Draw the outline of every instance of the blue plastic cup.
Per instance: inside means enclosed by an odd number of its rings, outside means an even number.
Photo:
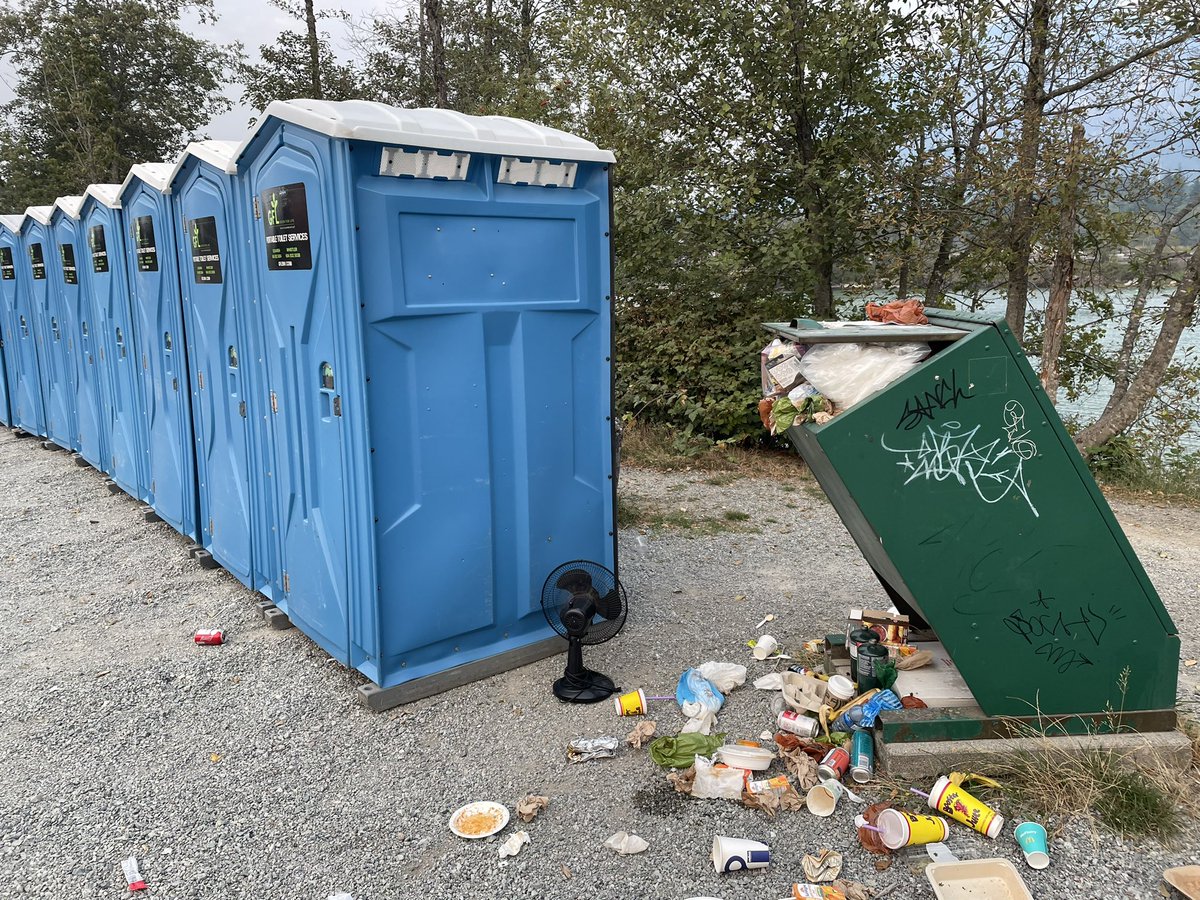
[[[1049,865],[1050,861],[1047,850],[1047,834],[1045,828],[1040,824],[1033,822],[1023,822],[1016,826],[1014,834],[1029,866],[1035,869],[1044,869]]]

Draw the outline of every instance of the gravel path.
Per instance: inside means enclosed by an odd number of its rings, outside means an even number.
[[[571,766],[561,749],[571,737],[626,733],[608,705],[569,708],[553,699],[547,686],[562,670],[561,656],[383,714],[369,713],[353,696],[361,678],[332,662],[299,632],[267,629],[249,593],[223,571],[204,571],[185,557],[185,541],[164,525],[144,525],[132,500],[106,492],[99,474],[5,431],[0,434],[0,732],[6,771],[0,782],[0,896],[109,899],[126,896],[119,860],[137,854],[152,897],[320,900],[344,890],[359,900],[446,898],[776,898],[801,876],[800,857],[825,847],[846,851],[845,876],[914,900],[933,896],[925,879],[900,861],[881,874],[855,846],[848,812],[823,821],[801,811],[772,819],[725,801],[692,801],[675,794],[643,752],[624,748],[616,759]],[[840,523],[812,483],[746,479],[707,485],[708,475],[623,471],[622,492],[642,500],[719,519],[727,509],[779,520],[696,538],[672,531],[622,531],[623,575],[634,606],[621,637],[587,652],[587,661],[625,685],[670,694],[682,669],[712,658],[746,662],[744,642],[767,611],[779,616],[774,633],[786,640],[823,634],[850,603],[878,595],[878,587]],[[1161,869],[1200,858],[1196,837],[1172,848],[1123,842],[1076,823],[1055,839],[1049,871],[1022,871],[1037,898],[1157,898]],[[1117,512],[1182,632],[1185,658],[1200,656],[1200,512],[1116,503]],[[468,799],[495,798],[511,806],[527,791],[551,796],[551,807],[529,826],[530,847],[503,866],[495,842],[464,843],[444,827],[449,813]],[[766,873],[715,876],[707,855],[717,833],[768,840],[776,861]],[[769,723],[769,697],[746,688],[734,694],[719,724],[732,735],[755,735]],[[1009,840],[990,843],[958,829],[952,846],[963,856],[1017,855]],[[618,858],[600,844],[617,830],[636,832],[651,844],[641,857]],[[196,647],[189,639],[195,628],[227,628],[231,640],[223,647]],[[681,722],[672,705],[662,704],[657,719],[669,733]],[[1182,690],[1190,696],[1198,686],[1187,669]],[[807,576],[788,561],[803,554]]]

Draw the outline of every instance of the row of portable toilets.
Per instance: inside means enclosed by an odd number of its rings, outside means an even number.
[[[262,593],[332,656],[371,679],[364,693],[375,706],[391,705],[558,651],[539,604],[543,580],[559,563],[585,557],[615,568],[611,342],[610,154],[579,137],[517,120],[349,102],[291,101],[272,103],[241,142],[193,142],[175,162],[135,165],[121,185],[93,184],[80,195],[0,219],[0,414],[7,425],[78,453],[253,590]]]

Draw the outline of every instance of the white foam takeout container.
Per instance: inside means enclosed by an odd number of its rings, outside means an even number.
[[[1034,900],[1016,868],[1006,859],[988,859],[933,863],[925,869],[937,900]]]

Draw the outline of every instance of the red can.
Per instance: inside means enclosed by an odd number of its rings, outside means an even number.
[[[850,755],[845,749],[838,747],[830,750],[821,761],[818,768],[818,776],[821,780],[832,779],[840,782],[850,767]]]
[[[194,637],[195,643],[205,645],[221,645],[224,641],[224,637],[223,632],[219,629],[207,629],[195,632]]]

